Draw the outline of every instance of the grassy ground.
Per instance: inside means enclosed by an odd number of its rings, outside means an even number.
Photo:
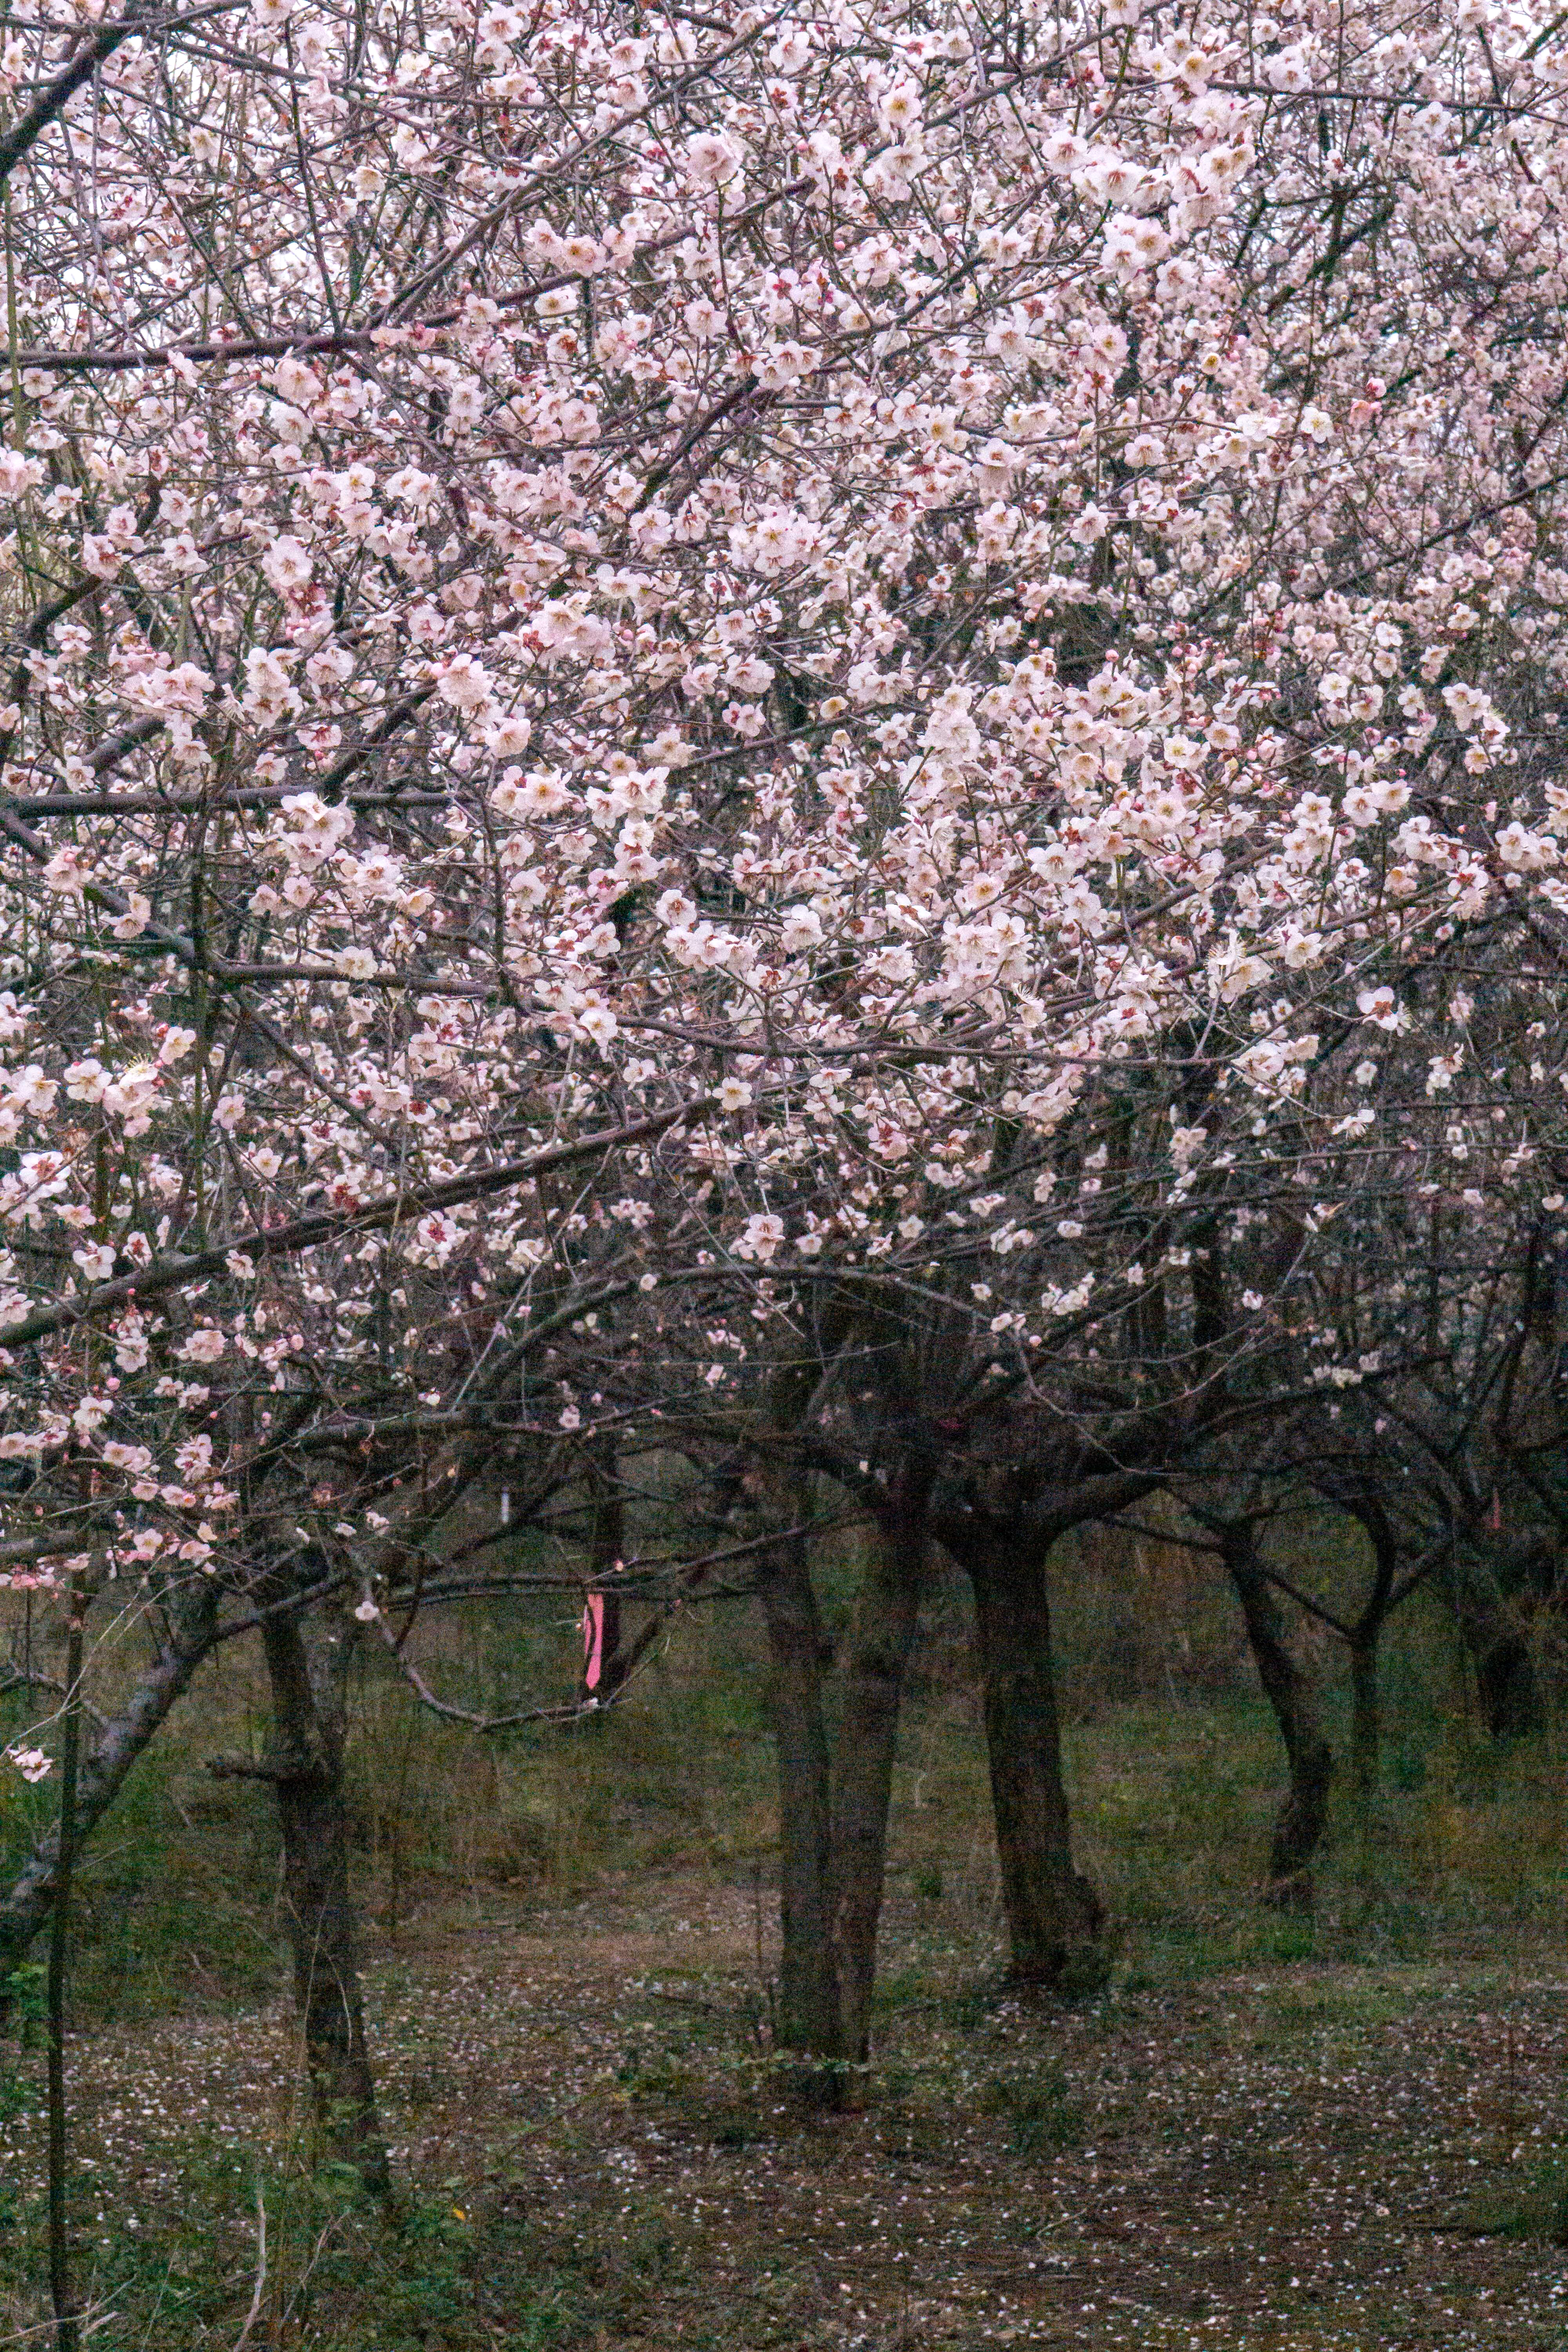
[[[1069,1741],[1082,1853],[1120,1923],[1111,1989],[1083,2009],[1025,2005],[1006,1992],[973,1692],[951,1595],[923,1651],[899,1777],[876,2062],[844,2116],[813,2122],[794,2109],[768,2056],[773,1822],[755,1660],[738,1620],[692,1621],[619,1717],[563,1739],[481,1744],[414,1724],[398,1692],[370,1675],[357,1695],[357,1777],[372,2033],[401,2195],[383,2218],[308,2159],[271,1906],[277,1853],[261,1793],[205,1776],[204,1757],[260,1737],[256,1690],[237,1660],[201,1693],[184,1730],[145,1769],[92,1857],[71,2056],[79,2256],[100,2352],[233,2352],[255,2304],[246,2352],[477,2352],[965,2347],[1002,2342],[1295,2352],[1295,2347],[1481,2346],[1539,2352],[1568,2343],[1568,2137],[1563,1769],[1552,1739],[1496,1758],[1447,1701],[1448,1654],[1430,1626],[1391,1659],[1387,1783],[1370,1819],[1342,1810],[1311,1924],[1266,1914],[1254,1899],[1279,1769],[1268,1717],[1222,1667],[1119,1699],[1069,1608],[1063,1644],[1084,1707]],[[0,2342],[39,2343],[42,2052],[28,2037],[0,2045]],[[542,1617],[481,1625],[434,1654],[456,1695],[495,1700],[566,1669],[572,1629]]]

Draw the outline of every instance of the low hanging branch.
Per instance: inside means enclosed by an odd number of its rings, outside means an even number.
[[[815,1520],[778,1534],[767,1534],[679,1565],[679,1590],[664,1606],[655,1612],[632,1642],[618,1654],[620,1669],[615,1686],[604,1696],[489,1717],[440,1698],[406,1654],[405,1646],[413,1618],[397,1635],[379,1611],[375,1621],[380,1637],[421,1705],[435,1715],[487,1734],[533,1723],[566,1723],[602,1714],[619,1704],[630,1682],[656,1643],[706,1582],[716,1564],[771,1549],[783,1540],[807,1537],[861,1517],[862,1514],[839,1514],[827,1520]],[[273,1777],[270,1769],[236,1764],[223,1769],[265,1778]],[[448,1596],[438,1587],[423,1589],[417,1598],[422,1604]],[[710,1598],[737,1598],[742,1588],[728,1587],[710,1593]],[[624,1565],[627,1573],[644,1564],[634,1560]],[[476,1595],[489,1588],[478,1586]]]
[[[226,1269],[229,1257],[237,1254],[255,1260],[289,1255],[399,1224],[425,1213],[510,1191],[534,1178],[657,1137],[713,1108],[710,1095],[613,1129],[602,1131],[414,1192],[388,1195],[351,1212],[322,1213],[232,1236],[221,1245],[152,1264],[146,1269],[95,1286],[77,1299],[36,1311],[14,1325],[0,1328],[0,1346],[14,1349],[99,1315],[114,1306],[184,1289]]]

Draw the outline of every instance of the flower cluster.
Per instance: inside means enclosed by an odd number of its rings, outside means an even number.
[[[1266,1324],[1281,1280],[1380,1170],[1515,1214],[1563,1131],[1562,1046],[1500,952],[1555,957],[1567,908],[1554,698],[1568,680],[1563,365],[1549,324],[1563,279],[1564,31],[1506,8],[1150,6],[1028,11],[996,31],[944,0],[630,18],[577,0],[346,20],[310,0],[258,0],[216,41],[193,24],[120,42],[112,73],[42,111],[11,174],[19,348],[0,476],[6,983],[0,1003],[0,1448],[30,1476],[15,1524],[107,1578],[206,1575],[248,1591],[298,1540],[366,1560],[405,1447],[457,1446],[479,1382],[505,1378],[516,1428],[536,1434],[731,1392],[831,1276],[947,1300],[983,1360],[1034,1384],[1126,1347],[1154,1385],[1206,1379],[1205,1267],[1229,1250]],[[6,50],[14,78],[45,89],[70,73],[77,31],[44,13]],[[1509,1007],[1479,1033],[1439,1009],[1478,938]],[[284,1500],[241,1500],[281,1460]]]

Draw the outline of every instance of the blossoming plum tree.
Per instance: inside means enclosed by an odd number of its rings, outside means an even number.
[[[1250,1229],[1258,1269],[1203,1345],[1267,1361],[1275,1278],[1322,1244],[1364,1136],[1391,1150],[1400,1103],[1354,1076],[1369,1034],[1411,1023],[1407,980],[1478,930],[1561,939],[1553,708],[1564,651],[1562,29],[1518,8],[1099,4],[1047,10],[865,0],[694,14],[564,1],[339,11],[312,0],[138,5],[112,15],[47,6],[5,42],[8,380],[5,447],[0,1204],[7,1574],[163,1622],[162,1664],[85,1765],[84,1801],[105,1801],[216,1638],[355,1591],[368,1624],[501,1447],[571,1444],[601,1417],[734,1416],[758,1361],[805,1349],[825,1285],[956,1316],[970,1375],[1021,1383],[1042,1412],[1068,1363],[1080,1422],[1112,1327],[1173,1401],[1211,1251]],[[1435,1036],[1417,1119],[1467,1069],[1462,1030]],[[47,1909],[47,1853],[12,1895],[17,1938]],[[1526,1140],[1474,1166],[1479,1189],[1529,1181]],[[321,1758],[293,1661],[294,1741]]]

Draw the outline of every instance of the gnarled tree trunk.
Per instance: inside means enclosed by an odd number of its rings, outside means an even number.
[[[916,1460],[900,1469],[868,1566],[846,1651],[843,1705],[835,1760],[831,1827],[834,1961],[838,1983],[842,2054],[854,2064],[868,2058],[877,1936],[885,1880],[888,1822],[901,1695],[923,1592],[928,1544],[926,1509],[931,1480],[930,1464]]]
[[[800,2086],[815,2100],[832,2104],[843,2094],[846,2070],[867,2060],[878,1931],[885,1879],[888,1822],[900,1706],[924,1585],[930,1468],[919,1462],[900,1471],[878,1527],[842,1659],[842,1701],[836,1737],[830,1737],[824,1674],[831,1656],[820,1622],[804,1534],[782,1535],[768,1555],[757,1582],[770,1647],[770,1697],[779,1769],[782,1952],[776,2042],[801,2061]],[[793,1529],[805,1525],[806,1499],[799,1483],[780,1481],[771,1507]]]
[[[330,1663],[312,1660],[299,1620],[283,1615],[263,1625],[263,1641],[274,1711],[277,1751],[263,1769],[276,1787],[284,1856],[284,1904],[293,1957],[296,1999],[318,2130],[327,2149],[354,2168],[372,2192],[385,2195],[391,2186],[363,2029],[342,1780],[343,1727],[340,1685]]]
[[[1457,1619],[1475,1671],[1481,1710],[1490,1737],[1500,1743],[1542,1730],[1547,1717],[1537,1658],[1529,1634],[1532,1613],[1553,1600],[1556,1583],[1555,1548],[1538,1534],[1489,1540],[1473,1533],[1455,1561],[1453,1593]]]
[[[1351,1768],[1353,1787],[1364,1822],[1380,1778],[1382,1722],[1379,1675],[1379,1649],[1383,1629],[1395,1602],[1399,1549],[1394,1526],[1378,1496],[1369,1493],[1352,1497],[1347,1507],[1366,1534],[1373,1552],[1373,1573],[1363,1607],[1347,1631],[1352,1687]]]
[[[834,2068],[842,2059],[838,1990],[832,1937],[831,1815],[831,1751],[824,1708],[823,1676],[827,1652],[808,1564],[805,1493],[793,1484],[777,1500],[789,1529],[765,1556],[757,1584],[770,1649],[769,1700],[776,1747],[780,1810],[782,1953],[775,2037],[779,2048],[816,2063],[803,2076],[803,2085],[818,2098],[831,2095]]]
[[[1315,1688],[1289,1649],[1283,1615],[1258,1554],[1254,1524],[1245,1520],[1226,1522],[1218,1528],[1223,1556],[1242,1608],[1245,1626],[1264,1691],[1277,1719],[1288,1759],[1290,1789],[1276,1818],[1264,1900],[1279,1908],[1310,1911],[1313,1901],[1311,1864],[1326,1825],[1334,1759],[1319,1716]]]
[[[113,1803],[132,1768],[173,1711],[212,1648],[218,1622],[218,1593],[210,1586],[203,1586],[172,1608],[172,1638],[154,1664],[139,1677],[120,1711],[102,1723],[80,1769],[74,1811],[74,1842],[79,1850]],[[50,1916],[58,1845],[58,1824],[44,1835],[0,1897],[0,1980],[14,1969]]]
[[[1352,1640],[1349,1649],[1352,1688],[1352,1775],[1358,1800],[1364,1807],[1376,1793],[1381,1769],[1381,1712],[1377,1628]]]
[[[1016,1530],[977,1528],[969,1538],[949,1532],[943,1538],[969,1576],[973,1591],[992,1793],[1012,1972],[1022,1980],[1066,1991],[1090,1990],[1104,1979],[1103,1907],[1091,1884],[1074,1868],[1052,1658],[1046,1547]]]

